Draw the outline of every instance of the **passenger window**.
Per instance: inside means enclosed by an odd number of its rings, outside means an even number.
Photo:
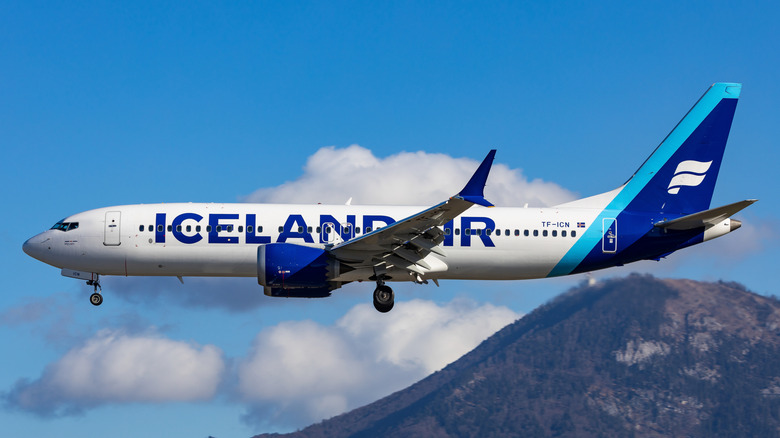
[[[279,226],[278,228],[278,232],[280,233],[284,232],[284,228],[283,226]]]
[[[196,232],[201,232],[201,227],[202,226],[198,225],[196,227]]]
[[[238,232],[241,233],[243,232],[243,226],[239,226],[238,228]]]
[[[220,225],[219,224],[216,228],[216,232],[219,233],[222,231],[222,226]]]
[[[167,231],[170,232],[172,232],[173,228],[172,225],[168,225],[167,227]]]
[[[142,225],[139,226],[139,231],[142,232],[144,231],[144,226]]]
[[[571,237],[576,237],[576,230],[572,230],[571,233]]]
[[[360,227],[356,227],[355,230],[356,234],[360,234]]]
[[[299,226],[298,228],[298,232],[299,234],[303,233],[303,228],[304,230],[303,226]]]
[[[456,237],[458,235],[460,235],[460,230],[459,228],[455,228],[455,233]]]
[[[176,229],[178,231],[176,232],[181,232],[182,230],[182,226],[180,225],[178,225]]]
[[[557,230],[553,230],[552,233],[552,237],[557,237]]]
[[[561,236],[564,237],[568,236],[567,235],[567,231],[566,230],[562,230],[561,232]]]
[[[253,233],[253,227],[250,225],[251,226],[247,226],[247,232],[249,233]]]
[[[505,235],[508,236],[510,236],[510,230],[508,229],[505,230]]]
[[[538,237],[539,233],[538,230],[533,230],[533,235],[534,237]]]
[[[192,225],[187,225],[186,227],[186,231],[189,232],[191,232],[192,227],[190,226]]]
[[[157,228],[157,232],[163,232],[164,227],[160,223]]]
[[[501,231],[500,229],[496,229],[496,236],[500,236],[501,235]]]
[[[547,230],[543,230],[542,235],[544,236],[542,237],[547,237],[548,233],[548,231]]]
[[[316,229],[316,231],[318,234],[321,233],[321,227],[318,226]]]
[[[514,234],[515,236],[519,236],[520,234],[518,229],[515,229]]]
[[[147,230],[149,231],[147,232],[152,232],[153,230],[153,226],[151,225],[149,225]]]
[[[263,231],[263,226],[257,226],[257,231],[258,233],[262,233]]]
[[[528,237],[529,235],[529,231],[530,230],[526,229],[524,231],[524,236]]]
[[[452,231],[450,228],[445,228],[444,230],[444,234],[446,235],[450,235]]]
[[[212,231],[212,227],[209,225],[206,226],[206,231],[210,233]]]
[[[471,230],[469,227],[468,229],[464,229],[464,232],[466,236],[471,235]]]
[[[474,230],[478,236],[482,235],[482,231],[484,230],[480,229],[477,229],[475,230]]]
[[[312,232],[312,227],[310,226],[307,227],[307,232],[310,233]]]
[[[370,233],[372,230],[372,228],[370,227],[366,227],[365,229],[365,233]]]

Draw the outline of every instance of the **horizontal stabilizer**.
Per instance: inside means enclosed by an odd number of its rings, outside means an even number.
[[[679,218],[667,221],[663,221],[655,224],[656,228],[657,227],[673,230],[686,230],[698,228],[719,223],[728,218],[757,201],[756,199],[750,199],[692,214]]]

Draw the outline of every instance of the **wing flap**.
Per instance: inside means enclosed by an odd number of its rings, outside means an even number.
[[[417,247],[423,250],[427,250],[436,254],[443,257],[446,257],[446,253],[438,245],[443,241],[444,237],[443,233],[440,233],[440,239],[436,238],[432,240],[428,240],[421,235],[416,236],[408,241],[408,243]],[[438,227],[431,230],[441,231]]]
[[[406,249],[402,246],[400,246],[392,250],[392,253],[410,262],[429,270],[431,269],[430,265],[422,259],[428,254],[423,255],[414,251]]]

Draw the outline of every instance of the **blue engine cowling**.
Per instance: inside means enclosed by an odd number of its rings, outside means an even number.
[[[324,297],[330,295],[331,290],[338,288],[340,284],[330,280],[338,275],[338,262],[331,257],[324,249],[287,243],[271,243],[258,247],[258,283],[264,286],[266,295],[277,296],[304,297]]]

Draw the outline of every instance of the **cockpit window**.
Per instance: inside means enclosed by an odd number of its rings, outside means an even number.
[[[50,229],[54,230],[67,231],[76,229],[80,226],[78,222],[69,222],[59,221]]]

